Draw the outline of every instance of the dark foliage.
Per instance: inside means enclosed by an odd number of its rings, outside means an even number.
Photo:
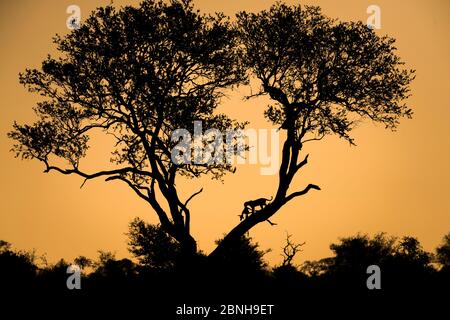
[[[443,267],[450,267],[450,233],[446,235],[445,236],[441,245],[437,247],[436,251],[436,255],[437,261]]]
[[[180,244],[163,230],[160,225],[152,225],[147,223],[139,218],[135,218],[130,224],[128,234],[129,240],[128,244],[130,253],[137,258],[140,264],[145,267],[158,270],[169,270],[174,268],[177,260],[179,260],[181,251]]]
[[[180,303],[259,303],[263,301],[277,304],[288,313],[295,312],[297,301],[303,301],[303,309],[309,309],[319,301],[342,307],[348,304],[377,305],[379,309],[396,301],[393,307],[399,307],[398,303],[419,303],[425,306],[428,298],[436,299],[443,298],[450,283],[447,265],[442,264],[438,266],[433,264],[432,254],[424,251],[416,238],[406,237],[399,239],[380,234],[374,236],[360,235],[344,238],[331,245],[333,256],[317,261],[307,261],[298,267],[292,263],[283,263],[270,269],[263,259],[265,252],[248,237],[241,239],[240,243],[219,260],[211,260],[200,254],[196,259],[191,256],[189,263],[176,254],[168,255],[162,254],[168,245],[173,247],[171,252],[178,252],[176,241],[165,234],[159,226],[152,226],[136,218],[130,225],[129,239],[131,252],[139,260],[135,263],[129,259],[116,259],[112,253],[100,251],[96,261],[78,257],[76,261],[90,261],[81,275],[81,290],[68,290],[66,286],[68,263],[62,260],[53,265],[37,266],[33,254],[12,250],[9,244],[2,240],[0,252],[0,277],[3,292],[18,292],[36,297],[60,298],[87,303],[112,300],[130,303],[144,300],[151,304],[153,311],[167,312]],[[381,268],[382,290],[370,290],[366,288],[367,267],[374,264]],[[436,251],[441,252],[448,239],[447,235]],[[141,308],[137,306],[129,311],[144,312]],[[287,247],[295,245],[288,237]],[[328,310],[317,310],[322,313]]]

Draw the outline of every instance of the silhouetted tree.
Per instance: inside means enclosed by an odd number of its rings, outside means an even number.
[[[102,271],[108,263],[112,261],[116,261],[115,254],[115,253],[109,251],[99,250],[98,251],[98,258],[93,264],[96,270],[96,271],[101,273]]]
[[[390,275],[391,279],[389,279],[393,287],[403,290],[410,288],[416,291],[428,290],[431,285],[431,280],[435,273],[435,269],[431,266],[432,258],[432,254],[423,250],[423,249],[420,243],[415,237],[405,236],[399,242],[394,259],[387,270],[392,270]]]
[[[415,263],[419,265],[428,265],[431,261],[431,254],[423,250],[421,245],[417,238],[412,237],[408,236],[404,236],[401,240],[397,249],[397,255],[403,257],[409,261]]]
[[[307,279],[307,275],[298,269],[296,265],[294,265],[293,260],[298,252],[302,251],[301,248],[305,243],[296,243],[291,240],[292,234],[287,233],[284,247],[282,248],[283,252],[282,254],[283,260],[280,265],[274,267],[272,271],[272,275],[279,283],[283,290],[289,289],[288,294],[294,290],[299,290],[301,286],[305,284]]]
[[[90,267],[93,265],[93,261],[88,258],[84,256],[78,256],[78,257],[74,259],[74,264],[75,264],[80,267],[80,269],[84,270],[85,268]]]
[[[296,174],[308,161],[308,154],[302,160],[298,159],[303,146],[308,141],[321,140],[325,135],[334,134],[354,145],[350,132],[361,119],[368,119],[381,124],[390,129],[395,129],[402,117],[411,117],[413,111],[401,102],[408,97],[409,85],[414,77],[414,70],[403,70],[403,63],[396,54],[393,39],[385,36],[381,37],[361,22],[338,22],[323,15],[318,7],[289,6],[279,3],[266,10],[256,13],[241,12],[236,16],[242,49],[241,62],[261,84],[259,91],[248,98],[268,94],[274,103],[265,110],[265,117],[286,132],[279,172],[279,182],[274,200],[256,215],[252,215],[243,221],[226,235],[221,245],[233,242],[255,225],[268,219],[289,201],[305,194],[312,189],[321,190],[316,184],[309,184],[302,190],[289,193],[289,187]]]
[[[233,168],[228,164],[175,164],[171,159],[171,149],[179,142],[170,140],[174,129],[193,127],[193,120],[202,120],[203,131],[213,128],[223,131],[244,126],[215,111],[222,94],[222,89],[243,82],[243,73],[235,56],[236,34],[230,30],[228,21],[223,15],[205,16],[194,10],[190,0],[175,0],[167,4],[161,1],[146,0],[138,7],[127,6],[117,11],[112,6],[96,9],[81,27],[64,37],[56,36],[54,40],[60,54],[59,58],[48,57],[42,64],[42,69],[28,69],[20,75],[20,82],[30,90],[47,98],[37,104],[35,110],[39,120],[31,125],[15,125],[9,136],[18,142],[13,149],[22,158],[40,160],[45,166],[45,172],[79,175],[86,180],[105,177],[107,181],[118,180],[124,182],[141,198],[148,202],[158,216],[162,227],[188,251],[196,252],[196,243],[190,232],[190,213],[187,206],[190,199],[182,200],[175,186],[176,177],[180,175],[195,177],[210,173],[216,179]],[[89,137],[94,132],[102,132],[114,138],[116,147],[112,152],[111,162],[117,166],[111,170],[107,164],[100,171],[89,173],[83,170],[81,160],[87,153]]]
[[[283,260],[281,265],[284,266],[293,265],[293,262],[292,262],[294,258],[298,252],[302,251],[301,248],[305,243],[306,242],[300,243],[294,243],[291,239],[292,235],[287,233],[286,238],[286,243],[284,247],[283,246],[283,250],[282,257],[283,255]]]
[[[37,92],[46,99],[34,108],[39,119],[32,125],[15,124],[8,136],[16,141],[13,149],[18,157],[41,160],[47,173],[53,171],[68,175],[78,175],[87,180],[98,178],[123,181],[158,214],[162,229],[179,242],[183,251],[193,253],[197,251],[196,240],[191,236],[189,202],[200,190],[184,200],[179,196],[175,181],[177,176],[198,177],[206,173],[217,179],[234,168],[226,162],[204,163],[174,163],[171,153],[178,142],[170,139],[175,129],[192,127],[194,120],[202,120],[203,131],[214,128],[220,130],[243,128],[246,123],[239,123],[215,111],[224,89],[247,82],[246,72],[261,81],[261,91],[255,95],[268,94],[275,103],[265,111],[265,117],[286,132],[279,172],[279,184],[273,201],[263,209],[243,220],[225,236],[211,255],[226,254],[233,246],[238,248],[243,235],[258,223],[267,220],[288,202],[312,189],[321,190],[317,185],[309,184],[303,190],[290,193],[289,186],[297,172],[307,163],[308,156],[299,162],[299,154],[305,142],[320,139],[328,134],[336,134],[353,144],[350,132],[360,118],[368,118],[394,130],[402,117],[411,117],[411,110],[401,103],[407,96],[413,72],[403,69],[391,38],[378,36],[361,22],[339,23],[324,16],[317,7],[287,6],[279,3],[257,14],[239,13],[235,29],[222,13],[207,17],[194,10],[190,0],[173,0],[168,4],[161,1],[146,0],[138,7],[127,6],[117,11],[111,6],[98,9],[79,28],[62,37],[56,36],[54,41],[61,56],[44,60],[40,69],[28,69],[20,75],[20,82],[32,92]],[[92,173],[83,170],[81,160],[87,153],[89,137],[94,131],[108,134],[116,141],[111,160],[115,167],[106,166]],[[182,156],[192,160],[196,154],[183,151]],[[235,149],[236,140],[228,142]]]

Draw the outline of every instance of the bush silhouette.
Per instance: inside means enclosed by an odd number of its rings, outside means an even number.
[[[34,253],[17,251],[12,250],[10,245],[7,241],[0,240],[0,281],[2,289],[7,290],[29,290],[33,288],[38,269],[34,262]]]
[[[442,244],[437,247],[436,250],[436,254],[437,262],[444,268],[450,268],[450,233],[448,233],[448,234],[444,236]]]
[[[140,265],[149,268],[159,270],[169,270],[174,268],[178,259],[180,258],[181,248],[180,244],[172,237],[159,225],[151,225],[136,217],[130,224],[128,234],[129,239],[128,244],[129,251],[138,259]]]

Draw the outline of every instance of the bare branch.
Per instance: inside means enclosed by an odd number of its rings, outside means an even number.
[[[47,173],[53,170],[66,175],[75,174],[85,178],[85,180],[80,188],[85,184],[86,180],[88,180],[103,176],[108,176],[120,174],[130,173],[134,173],[139,175],[143,175],[147,176],[152,177],[152,173],[147,171],[140,170],[132,167],[128,167],[112,170],[101,171],[91,174],[86,173],[81,171],[75,167],[72,169],[62,169],[58,167],[54,166],[50,166],[47,161],[44,161],[46,168],[43,173]]]
[[[301,191],[295,192],[286,197],[284,203],[286,203],[296,197],[301,196],[307,193],[312,189],[318,190],[322,190],[321,189],[319,186],[312,184],[308,184],[308,186],[304,189]]]
[[[325,136],[325,133],[323,133],[318,137],[316,137],[308,139],[302,141],[303,144],[309,142],[314,141],[318,141],[322,140]]]
[[[84,180],[82,184],[81,183],[80,190],[88,180],[87,178],[85,179]]]
[[[303,160],[296,166],[295,171],[296,172],[301,168],[308,163],[308,159],[309,155],[308,153]]]
[[[147,201],[148,202],[150,202],[150,198],[142,193],[137,186],[127,179],[121,176],[113,176],[106,178],[105,181],[119,180],[123,181],[128,184],[131,189],[141,198]]]
[[[203,190],[203,188],[201,188],[201,189],[190,196],[184,204],[185,208],[192,199],[193,198],[197,195],[201,193]]]

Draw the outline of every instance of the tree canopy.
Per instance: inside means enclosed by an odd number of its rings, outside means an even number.
[[[206,16],[194,10],[190,1],[173,1],[169,4],[159,1],[144,1],[138,8],[127,6],[118,11],[111,6],[97,9],[81,26],[64,37],[56,36],[54,41],[61,55],[58,59],[48,56],[40,69],[28,69],[20,75],[20,82],[30,90],[44,96],[46,100],[37,104],[35,111],[39,120],[31,125],[15,125],[9,136],[17,141],[14,150],[19,157],[43,161],[47,172],[54,170],[64,174],[77,174],[86,179],[104,177],[108,180],[121,180],[128,184],[136,193],[153,207],[165,229],[178,240],[193,246],[195,242],[189,235],[190,217],[186,202],[180,199],[175,188],[176,175],[198,176],[209,173],[218,178],[232,167],[226,164],[197,165],[193,164],[178,165],[171,161],[171,151],[177,141],[171,141],[171,134],[177,128],[191,128],[194,120],[201,120],[204,131],[210,128],[222,130],[243,127],[225,115],[213,112],[217,106],[223,93],[221,89],[241,83],[245,79],[235,51],[237,41],[236,33],[231,30],[230,23],[224,15]],[[81,160],[87,153],[89,137],[97,129],[115,138],[115,147],[110,161],[117,165],[117,169],[90,173],[83,171]],[[164,211],[161,204],[165,201],[169,205],[169,212]],[[156,199],[156,187],[165,200]],[[64,167],[56,159],[64,160],[68,165]]]
[[[288,130],[294,129],[297,142],[304,142],[307,138],[318,139],[328,134],[335,134],[353,143],[350,132],[362,117],[384,124],[387,128],[394,129],[402,117],[411,117],[412,111],[402,101],[408,97],[410,83],[413,78],[414,71],[401,68],[404,64],[395,52],[394,39],[386,36],[381,37],[361,22],[339,22],[323,15],[319,7],[305,6],[289,6],[279,3],[267,10],[257,13],[240,12],[237,16],[241,42],[244,48],[242,62],[261,83],[261,89],[256,95],[268,94],[274,102],[265,112],[266,117],[275,124],[279,125]]]

